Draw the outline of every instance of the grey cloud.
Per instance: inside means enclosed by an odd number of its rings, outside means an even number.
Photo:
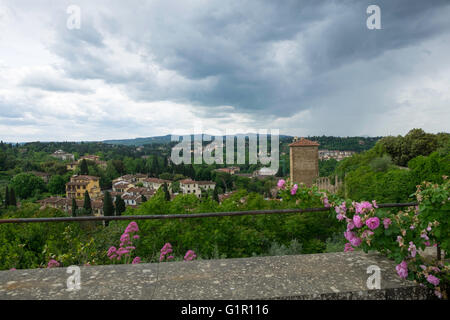
[[[414,45],[449,30],[450,20],[446,19],[449,12],[449,1],[386,1],[376,1],[381,8],[383,30],[371,31],[366,28],[366,8],[372,1],[350,1],[330,2],[326,1],[246,2],[211,2],[188,6],[172,1],[141,5],[138,11],[132,5],[114,2],[108,10],[103,10],[101,15],[91,16],[88,9],[84,10],[87,16],[80,33],[61,29],[53,50],[67,60],[69,74],[77,78],[101,78],[107,82],[123,84],[135,99],[152,101],[165,99],[210,106],[233,105],[237,111],[266,113],[286,116],[314,106],[314,100],[333,84],[328,82],[327,75],[357,61],[370,61],[388,51]],[[143,52],[142,61],[147,64],[151,61],[184,77],[190,83],[173,88],[170,83],[156,83],[152,73],[127,67],[126,60],[120,68],[106,64],[106,57],[96,54],[89,50],[91,46],[102,48],[104,44],[102,36],[117,36],[127,39],[124,47],[139,49]],[[275,45],[283,41],[291,41],[298,47],[287,60],[286,66],[281,67],[269,54]],[[202,86],[199,81],[208,79],[208,85]],[[352,75],[343,73],[340,77],[345,78]],[[108,48],[104,46],[104,53],[108,56]]]
[[[58,81],[40,74],[26,79],[21,84],[53,91],[76,91],[87,94],[86,88],[78,84],[87,79],[99,79],[107,84],[120,87],[129,98],[137,102],[167,100],[196,106],[195,115],[204,118],[223,118],[224,122],[231,121],[226,112],[250,115],[255,125],[265,126],[278,119],[292,117],[302,111],[307,111],[312,118],[308,121],[288,122],[292,129],[300,127],[314,132],[324,130],[324,134],[368,133],[372,115],[400,108],[395,96],[405,79],[413,79],[432,73],[431,68],[416,66],[426,61],[436,67],[449,67],[449,59],[442,58],[430,61],[437,56],[436,50],[448,50],[449,46],[436,46],[436,39],[448,40],[450,36],[450,2],[446,0],[376,0],[381,9],[382,30],[367,30],[366,25],[366,8],[375,2],[368,0],[320,1],[314,0],[292,1],[195,1],[188,3],[167,0],[146,2],[132,1],[110,1],[106,6],[90,1],[78,1],[82,11],[82,29],[69,31],[65,26],[67,16],[56,12],[65,12],[68,1],[58,2],[52,27],[56,36],[48,48],[62,60],[61,67],[68,79]],[[118,47],[127,53],[119,58],[113,54]],[[95,125],[109,127],[108,121],[98,120]],[[118,127],[126,125],[118,121],[114,126]],[[130,54],[136,61],[130,61],[126,54]],[[230,111],[223,106],[231,106]]]

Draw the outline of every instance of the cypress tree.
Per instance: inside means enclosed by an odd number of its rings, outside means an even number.
[[[125,203],[123,199],[122,199],[120,195],[118,195],[116,196],[115,205],[116,215],[119,216],[124,212],[126,208],[125,207]]]
[[[86,214],[91,215],[92,213],[91,200],[88,192],[86,189],[84,196],[84,203],[83,207],[86,213]]]
[[[10,199],[10,195],[9,191],[8,186],[6,186],[5,193],[5,207],[7,208],[9,206],[10,202],[9,203]]]
[[[74,198],[72,198],[72,217],[76,217],[77,216],[77,212],[78,208],[77,206],[76,199]]]
[[[215,185],[213,192],[213,200],[217,202],[219,202],[218,191],[217,192],[217,188]]]
[[[15,193],[14,189],[12,188],[11,187],[9,194],[9,205],[14,206],[18,205],[17,204]]]
[[[103,212],[104,216],[112,216],[114,215],[114,211],[113,202],[110,194],[107,190],[104,195]],[[107,226],[109,225],[109,221],[105,221],[105,226]]]
[[[80,174],[83,175],[87,175],[89,174],[88,165],[86,159],[84,159],[81,161],[80,168]]]
[[[141,195],[141,199],[142,203],[146,202],[147,200],[148,199],[144,196],[146,195]]]
[[[166,183],[163,184],[164,197],[166,201],[170,201],[171,199],[170,193],[168,189],[168,187]]]

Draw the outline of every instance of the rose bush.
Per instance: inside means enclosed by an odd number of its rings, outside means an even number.
[[[352,251],[357,247],[364,251],[375,250],[395,260],[397,264],[396,269],[398,275],[403,278],[415,281],[434,290],[436,296],[447,298],[442,286],[443,282],[448,285],[449,265],[442,260],[436,259],[426,259],[421,255],[417,253],[418,249],[434,246],[448,252],[450,244],[449,226],[450,202],[449,180],[444,176],[444,183],[440,185],[425,182],[417,187],[415,196],[419,205],[397,211],[379,208],[375,200],[358,202],[344,199],[318,191],[316,187],[310,188],[294,185],[288,180],[278,184],[280,197],[285,201],[295,201],[299,204],[305,196],[310,197],[319,197],[325,207],[329,207],[337,220],[345,224],[344,236],[347,241],[344,251]],[[308,202],[314,201],[310,198]]]

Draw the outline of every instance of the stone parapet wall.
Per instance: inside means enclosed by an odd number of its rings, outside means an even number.
[[[431,293],[410,281],[400,279],[395,272],[395,263],[377,254],[365,254],[360,252],[318,254],[193,261],[189,262],[171,262],[133,265],[80,266],[81,290],[67,291],[67,279],[70,275],[65,268],[0,271],[0,299],[184,299],[188,300],[203,299],[423,299],[434,298]],[[379,290],[367,289],[368,267],[374,265],[380,267],[381,281]]]

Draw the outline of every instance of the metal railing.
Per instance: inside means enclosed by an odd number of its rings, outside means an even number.
[[[216,217],[233,216],[256,215],[285,214],[328,211],[333,208],[321,207],[315,207],[317,208],[293,209],[256,210],[246,211],[216,212],[189,214],[167,214],[123,216],[92,216],[70,217],[29,218],[22,218],[0,219],[0,224],[15,223],[36,223],[59,222],[69,222],[92,221],[107,221],[130,220],[146,220],[175,219]],[[409,207],[419,205],[415,202],[410,202],[408,203],[394,203],[378,204],[379,209],[380,208]]]

